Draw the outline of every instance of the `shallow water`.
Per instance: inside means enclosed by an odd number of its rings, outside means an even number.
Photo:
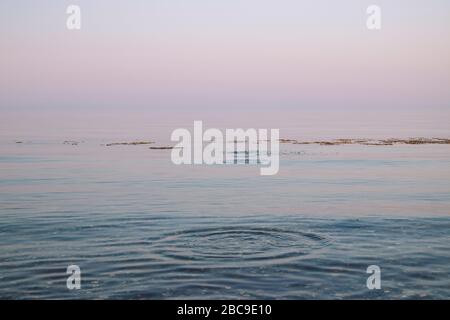
[[[149,150],[147,146],[104,146],[105,141],[86,141],[77,145],[64,145],[61,140],[42,139],[18,144],[10,140],[1,140],[0,167],[0,297],[13,299],[48,298],[274,298],[282,299],[353,298],[431,298],[435,299],[450,298],[450,147],[446,145],[396,146],[311,146],[281,145],[280,173],[271,177],[259,176],[259,167],[250,165],[198,166],[175,166],[170,161],[170,150]],[[81,267],[83,288],[71,291],[66,288],[66,267],[72,263]],[[382,289],[368,291],[366,267],[377,264],[381,269]]]

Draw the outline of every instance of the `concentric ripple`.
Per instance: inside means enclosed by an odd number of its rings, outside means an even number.
[[[303,256],[308,255],[325,246],[329,243],[328,239],[320,235],[312,233],[275,228],[242,226],[228,226],[226,227],[214,227],[186,230],[170,234],[154,243],[154,247],[160,255],[168,259],[205,263],[209,265],[245,267],[257,265],[267,265],[287,263]]]

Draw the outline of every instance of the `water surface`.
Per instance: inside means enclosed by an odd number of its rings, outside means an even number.
[[[259,167],[248,165],[208,166],[175,166],[170,161],[170,150],[149,150],[147,146],[104,146],[112,140],[87,140],[77,145],[63,144],[61,139],[26,140],[19,144],[4,138],[0,148],[0,297],[9,299],[60,298],[200,298],[339,299],[352,298],[437,299],[450,298],[450,147],[445,145],[395,146],[316,146],[282,145],[280,172],[275,177],[259,176]],[[82,271],[82,290],[71,291],[66,288],[66,267],[71,264],[79,265]],[[374,264],[380,266],[382,273],[382,290],[368,290],[366,268]]]

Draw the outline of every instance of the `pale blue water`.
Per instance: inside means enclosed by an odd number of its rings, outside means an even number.
[[[304,146],[282,145],[281,167],[278,176],[261,177],[257,167],[245,165],[205,167],[176,167],[170,161],[170,150],[149,150],[147,146],[101,146],[105,141],[87,141],[76,146],[62,144],[62,140],[38,140],[17,144],[10,140],[3,140],[0,149],[0,297],[14,299],[45,298],[273,298],[277,299],[356,298],[427,298],[450,299],[450,147],[425,145],[384,147],[356,146]],[[66,288],[66,267],[71,264],[79,265],[82,272],[82,289],[71,291]],[[366,268],[373,264],[381,267],[382,289],[368,291]]]

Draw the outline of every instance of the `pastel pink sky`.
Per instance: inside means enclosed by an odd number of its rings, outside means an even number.
[[[61,1],[1,0],[0,5],[0,110],[5,115],[23,113],[39,115],[74,113],[120,115],[140,113],[156,117],[166,114],[196,118],[206,114],[219,118],[229,112],[242,112],[251,118],[256,112],[262,112],[268,120],[281,112],[290,115],[287,120],[318,112],[322,115],[363,113],[388,114],[399,119],[410,113],[425,115],[441,123],[450,113],[450,2],[442,0],[376,1],[382,10],[382,31],[369,31],[366,27],[366,8],[373,2],[352,0],[334,1],[263,0],[191,1],[170,0],[148,1]],[[82,30],[67,31],[65,7],[77,3],[82,9]]]

